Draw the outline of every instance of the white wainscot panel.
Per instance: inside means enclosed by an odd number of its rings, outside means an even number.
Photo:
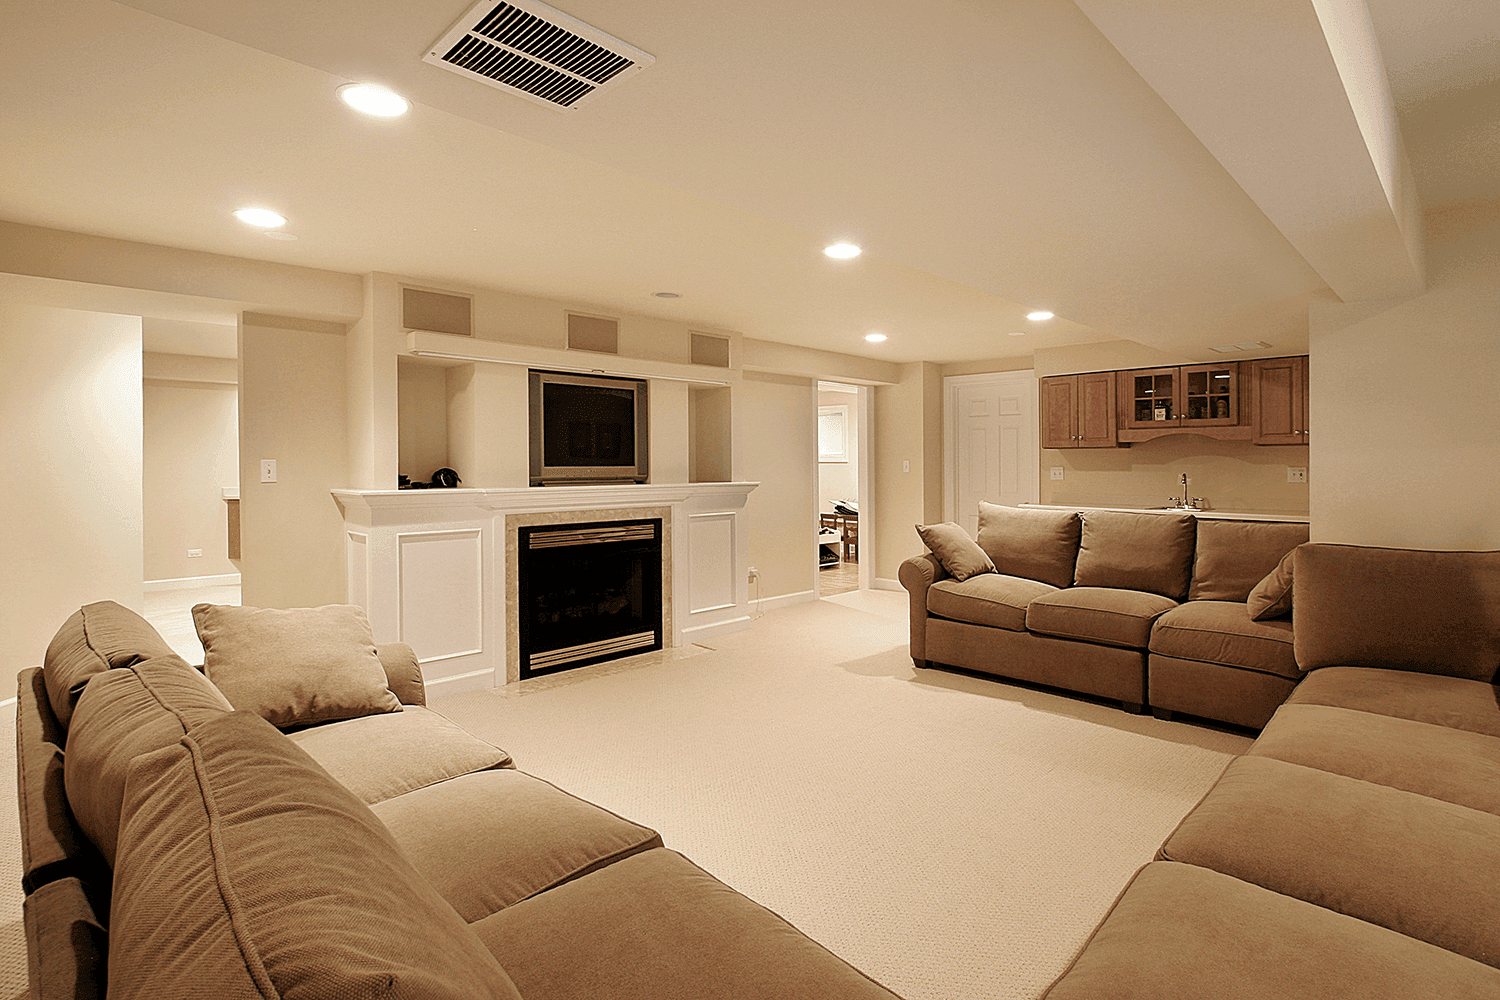
[[[347,603],[369,609],[369,576],[368,559],[369,537],[367,533],[348,531],[346,552],[347,560]]]
[[[483,647],[483,587],[481,529],[399,533],[399,640],[411,645],[422,663],[479,653]]]
[[[692,514],[689,519],[690,582],[689,605],[690,613],[718,610],[736,605],[735,515],[731,512]]]

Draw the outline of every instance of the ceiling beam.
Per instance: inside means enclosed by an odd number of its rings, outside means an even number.
[[[1345,302],[1417,295],[1425,286],[1421,215],[1380,54],[1364,0],[1170,0],[1125,4],[1108,0],[1077,0],[1077,5],[1196,136],[1333,291]]]

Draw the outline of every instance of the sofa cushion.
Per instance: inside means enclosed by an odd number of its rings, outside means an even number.
[[[238,711],[198,725],[177,744],[137,759],[130,777],[111,907],[108,996],[113,1000],[204,995],[206,983],[215,998],[401,997],[406,998],[519,998],[516,990],[496,960],[446,902],[416,873],[371,811],[257,714]]]
[[[1199,517],[1197,522],[1191,585],[1189,591],[1189,600],[1245,601],[1254,587],[1296,546],[1309,540],[1308,524],[1222,520]]]
[[[999,573],[1040,581],[1056,587],[1072,585],[1079,543],[1081,523],[1078,513],[1014,508],[980,501],[978,510],[978,543],[988,556]]]
[[[1341,707],[1443,726],[1500,737],[1500,690],[1495,685],[1459,678],[1397,670],[1351,667],[1329,667],[1315,671],[1302,680],[1287,700],[1287,704],[1314,704]]]
[[[663,846],[658,833],[571,795],[544,781],[512,769],[484,771],[453,778],[382,801],[372,807],[418,872],[470,923],[514,903],[640,851]]]
[[[78,878],[68,877],[38,887],[24,898],[23,911],[30,988],[15,995],[26,998],[67,998],[71,1000],[93,1000],[101,995],[106,976],[105,971],[108,949],[108,934],[99,913],[107,908],[106,903],[95,904],[88,889]]]
[[[361,800],[373,804],[453,777],[487,769],[512,766],[510,754],[476,737],[438,713],[424,707],[406,706],[401,712],[375,715],[289,731],[286,735]]]
[[[1290,615],[1293,609],[1294,587],[1293,569],[1294,565],[1294,550],[1283,557],[1276,567],[1254,586],[1246,600],[1246,606],[1251,618],[1256,621],[1266,621]]]
[[[1188,514],[1143,514],[1090,510],[1084,512],[1080,545],[1073,583],[1078,586],[1110,588],[1150,592],[1181,601],[1188,592],[1194,553],[1195,520]]]
[[[64,776],[69,805],[79,825],[107,861],[113,866],[128,769],[135,757],[176,743],[192,725],[233,711],[229,703],[205,677],[174,654],[169,653],[94,676],[77,702],[64,757]]]
[[[1299,704],[1282,706],[1247,752],[1424,795],[1491,813],[1500,814],[1500,738],[1437,725],[1330,706]]]
[[[1097,1000],[1114,997],[1135,1000],[1265,1000],[1271,998],[1398,1000],[1419,997],[1473,998],[1500,995],[1500,971],[1410,937],[1200,867],[1154,861],[1140,871],[1073,963],[1045,995],[1045,1000]]]
[[[1159,858],[1198,865],[1397,931],[1487,964],[1500,964],[1500,816],[1408,792],[1265,757],[1245,756],[1232,761],[1214,787],[1161,848]]]
[[[962,582],[946,579],[934,583],[927,592],[927,609],[930,614],[949,619],[1023,632],[1026,627],[1026,611],[1031,601],[1044,595],[1057,592],[1058,588],[1039,581],[996,573],[987,573]]]
[[[1297,548],[1294,563],[1297,591],[1294,613],[1297,660],[1305,671],[1335,665],[1411,670],[1493,682],[1500,667],[1500,552],[1449,552],[1372,548],[1346,545],[1310,544]]]
[[[954,522],[945,522],[940,524],[916,525],[916,530],[923,543],[938,560],[948,574],[961,582],[977,574],[993,572],[995,568],[991,560],[961,526]]]
[[[255,711],[276,726],[286,727],[400,711],[400,703],[389,688],[386,672],[376,652],[368,620],[361,608],[351,605],[331,605],[314,608],[276,609],[198,604],[191,611],[205,654],[204,670],[237,709]]]
[[[768,910],[728,887],[676,853],[660,848],[640,853],[497,912],[472,926],[483,942],[505,960],[507,970],[526,1000],[653,1000],[657,998],[713,998],[717,1000],[893,1000],[893,995]]]
[[[1231,666],[1273,674],[1295,680],[1303,676],[1294,659],[1292,628],[1290,621],[1257,622],[1251,619],[1244,601],[1200,601],[1189,601],[1169,611],[1156,620],[1150,640],[1150,652],[1168,656]]]
[[[1157,617],[1177,606],[1176,602],[1157,594],[1109,588],[1080,586],[1056,591],[1038,597],[1029,605],[1026,616],[1026,629],[1035,633],[1135,649],[1147,648],[1153,624]]]
[[[123,667],[144,659],[174,655],[172,649],[152,626],[136,613],[112,601],[104,601],[83,606],[66,620],[49,644],[44,661],[44,676],[53,713],[65,730],[69,727],[74,707],[88,681],[95,675],[116,667]]]
[[[425,706],[426,702],[425,685],[420,665],[412,647],[405,643],[393,642],[375,644],[375,651],[386,676],[388,688],[401,704]]]

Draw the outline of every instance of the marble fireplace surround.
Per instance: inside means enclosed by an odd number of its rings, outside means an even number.
[[[674,483],[662,484],[430,490],[333,491],[345,519],[349,602],[365,607],[377,642],[402,641],[414,646],[430,692],[445,694],[500,685],[519,680],[516,565],[519,526],[660,517],[663,527],[663,642],[669,649],[749,625],[748,554],[744,540],[743,509],[756,483]]]

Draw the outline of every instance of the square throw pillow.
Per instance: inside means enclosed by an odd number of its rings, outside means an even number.
[[[1285,616],[1291,613],[1293,598],[1293,552],[1288,552],[1274,569],[1263,578],[1252,590],[1246,601],[1248,611],[1253,621],[1264,621]]]
[[[199,604],[192,609],[196,629],[205,651],[204,672],[236,709],[255,712],[280,728],[400,711],[400,703],[389,688],[387,676],[374,647],[369,623],[361,607],[334,604],[317,608],[277,609]]]
[[[959,524],[952,522],[914,526],[922,541],[949,574],[956,580],[961,582],[975,575],[994,571],[995,567],[989,557]]]

